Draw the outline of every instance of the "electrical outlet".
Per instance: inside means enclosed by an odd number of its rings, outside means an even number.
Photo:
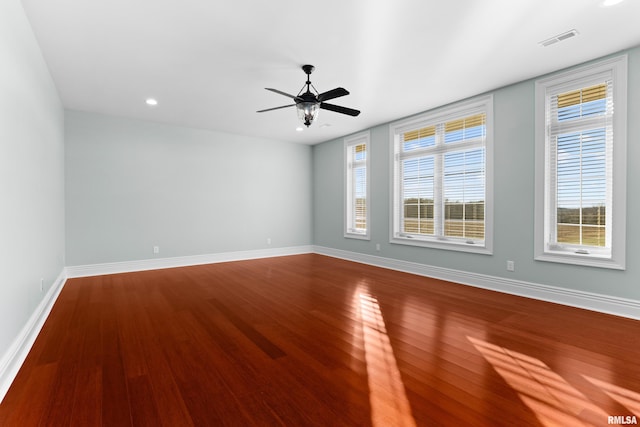
[[[158,254],[160,249],[159,250],[159,246],[154,246],[153,248],[153,252],[154,254]]]
[[[271,238],[267,238],[267,245],[271,245],[272,241]]]
[[[511,272],[515,271],[515,265],[514,261],[510,260],[508,260],[507,263],[507,271],[511,271]]]
[[[43,292],[44,288],[44,278],[41,278],[40,281],[40,291]]]
[[[380,245],[378,242],[376,245],[376,251],[380,251],[381,249]]]

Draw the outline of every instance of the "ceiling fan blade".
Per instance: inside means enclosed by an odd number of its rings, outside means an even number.
[[[329,104],[323,102],[323,103],[320,104],[320,108],[352,116],[357,116],[361,113],[359,112],[361,111],[353,109],[345,107]]]
[[[322,93],[317,96],[317,99],[321,102],[339,97],[344,96],[349,94],[349,92],[345,89],[341,87],[339,87],[332,90]]]
[[[289,107],[297,105],[295,104],[291,104],[289,105],[282,106],[266,109],[256,111],[259,113],[262,112],[265,112],[280,109]]]
[[[267,90],[283,95],[288,97],[291,98],[295,99],[297,97],[293,95],[292,95],[276,89],[272,88],[264,88]]]

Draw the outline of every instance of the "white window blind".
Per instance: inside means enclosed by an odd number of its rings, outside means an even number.
[[[413,120],[392,125],[392,138],[394,142],[393,223],[392,242],[466,250],[463,246],[475,246],[471,251],[485,251],[487,231],[487,162],[488,126],[492,102],[489,96],[479,102],[467,103],[429,115],[425,115]]]
[[[369,204],[369,132],[364,132],[345,139],[345,158],[346,184],[345,193],[346,197],[345,204],[345,237],[369,239],[369,217],[370,213]]]

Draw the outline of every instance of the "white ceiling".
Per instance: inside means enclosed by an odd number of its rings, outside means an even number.
[[[368,0],[324,0],[319,2],[292,0],[55,0],[21,0],[26,11],[66,108],[307,144],[325,141],[630,47],[640,45],[640,0],[628,0],[613,7],[602,7],[603,0]],[[317,66],[310,79],[320,93],[342,85],[352,94],[329,102],[363,111],[355,118],[322,109],[317,122],[300,133],[294,130],[299,124],[294,107],[260,114],[256,110],[290,104],[290,99],[263,89],[268,86],[296,95],[306,80],[300,66],[307,63]],[[545,48],[538,42],[575,28],[580,35]],[[151,109],[144,102],[147,97],[157,98],[159,105]]]

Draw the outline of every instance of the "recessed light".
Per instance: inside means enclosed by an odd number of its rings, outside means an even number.
[[[303,127],[299,126],[294,129],[298,132],[302,132],[304,129]]]
[[[156,99],[152,98],[147,98],[145,101],[145,103],[149,106],[156,106],[158,105],[158,101]]]
[[[321,125],[320,128],[327,128],[331,126],[331,124],[327,123],[325,123]]]
[[[608,7],[616,5],[623,2],[625,0],[605,0],[602,2],[602,6],[604,7]]]

